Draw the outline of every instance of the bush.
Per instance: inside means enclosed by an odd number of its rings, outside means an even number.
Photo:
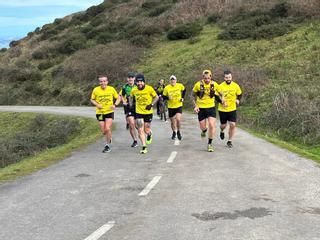
[[[96,27],[102,24],[105,20],[104,16],[98,16],[94,18],[90,21],[90,23],[91,25],[95,27]]]
[[[148,15],[151,17],[155,17],[160,15],[165,12],[169,9],[170,9],[172,5],[170,4],[163,4],[165,5],[161,5],[154,8],[150,11]]]
[[[9,43],[9,47],[12,48],[19,45],[20,41],[16,41],[14,40]]]
[[[170,41],[171,40],[188,39],[197,35],[201,32],[202,28],[202,26],[198,23],[188,23],[186,24],[178,25],[178,26],[170,30],[167,35],[167,37]]]
[[[210,15],[207,17],[207,23],[212,24],[216,23],[221,19],[221,15],[216,13],[214,13]]]
[[[86,47],[86,39],[83,35],[79,34],[74,34],[76,35],[69,36],[63,43],[62,42],[58,48],[58,50],[60,53],[67,54],[71,54],[81,49],[87,48]]]
[[[7,51],[7,48],[1,48],[0,51],[2,53]]]
[[[265,38],[268,39],[288,33],[294,29],[292,24],[288,21],[296,21],[288,18],[289,4],[283,3],[277,5],[273,8],[269,10],[257,10],[250,12],[246,12],[242,10],[238,12],[236,16],[231,19],[223,32],[218,35],[218,39],[229,40],[233,39],[235,40],[251,38],[256,39],[261,39]]]
[[[43,62],[42,62],[38,65],[38,69],[41,70],[45,70],[50,68],[50,67],[54,66],[55,62],[50,60],[48,60]]]
[[[16,163],[27,157],[32,156],[43,150],[54,147],[58,146],[67,142],[72,138],[74,134],[80,131],[80,125],[79,120],[74,120],[69,118],[65,119],[61,118],[50,118],[43,115],[39,113],[30,123],[30,124],[26,130],[6,139],[0,139],[0,167],[4,167],[10,164]]]
[[[269,39],[277,36],[281,36],[286,34],[290,32],[294,29],[293,26],[288,23],[277,23],[275,24],[271,24],[262,26],[254,31],[253,35],[252,36],[253,39]]]
[[[131,44],[135,45],[136,46],[143,47],[147,47],[145,48],[151,47],[151,39],[145,36],[141,35],[137,35],[135,36],[134,36],[129,40]]]
[[[113,35],[107,32],[103,32],[105,33],[100,33],[96,38],[97,43],[101,44],[105,44],[111,42],[113,39]]]

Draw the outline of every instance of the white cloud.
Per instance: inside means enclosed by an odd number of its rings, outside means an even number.
[[[99,4],[103,2],[103,0],[54,0],[56,1],[48,0],[9,0],[11,1],[0,0],[0,6],[17,7],[38,6],[71,6],[83,8],[90,7],[90,6]]]

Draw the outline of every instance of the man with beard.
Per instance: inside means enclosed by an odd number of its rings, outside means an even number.
[[[240,86],[232,80],[232,75],[231,71],[227,70],[224,73],[224,81],[219,85],[220,91],[224,99],[224,104],[219,104],[218,108],[220,120],[221,125],[220,126],[221,131],[220,132],[220,138],[223,140],[225,137],[224,130],[227,126],[227,122],[229,122],[229,128],[227,145],[229,148],[233,148],[232,139],[234,136],[235,132],[237,116],[237,105],[239,105],[242,96],[242,92]]]
[[[194,110],[198,115],[199,124],[201,131],[201,136],[203,139],[206,135],[207,130],[208,132],[208,139],[207,152],[213,152],[214,150],[212,143],[213,138],[215,134],[216,111],[215,106],[215,98],[219,102],[221,102],[221,99],[219,95],[219,85],[212,80],[212,74],[210,70],[204,70],[202,75],[202,79],[195,84],[193,88],[193,92],[194,100],[193,99],[194,106]],[[208,129],[207,126],[207,121],[208,123]]]
[[[131,93],[130,106],[134,100],[136,104],[135,110],[136,110],[135,118],[136,126],[138,130],[139,139],[141,140],[142,146],[141,154],[145,154],[149,151],[147,149],[147,145],[151,144],[152,140],[151,122],[153,115],[153,108],[154,104],[158,101],[158,96],[154,89],[150,86],[145,84],[145,79],[143,74],[136,74],[136,80],[137,88],[132,89]]]

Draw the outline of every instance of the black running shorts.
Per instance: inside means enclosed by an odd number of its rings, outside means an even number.
[[[142,114],[136,113],[135,115],[135,119],[143,119],[144,121],[145,122],[150,123],[152,121],[153,115],[154,114]]]
[[[225,124],[228,122],[226,121],[232,122],[236,122],[237,120],[237,116],[236,109],[235,111],[227,112],[225,112],[219,111],[220,122],[221,124]]]
[[[198,120],[201,121],[207,118],[211,117],[216,118],[216,111],[215,107],[211,107],[213,108],[202,108],[198,109],[200,110],[198,114]]]
[[[174,116],[178,113],[182,113],[182,107],[177,107],[179,108],[168,108],[169,118],[175,117]]]
[[[114,112],[107,114],[96,114],[96,117],[98,121],[105,121],[105,119],[111,119],[109,118],[114,119]]]

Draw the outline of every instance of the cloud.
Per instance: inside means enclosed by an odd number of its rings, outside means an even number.
[[[0,2],[0,6],[20,7],[35,6],[70,6],[84,8],[99,4],[103,2],[103,0],[67,0],[69,1],[63,0],[54,0],[56,1],[48,0],[11,0],[9,1],[2,1]]]

